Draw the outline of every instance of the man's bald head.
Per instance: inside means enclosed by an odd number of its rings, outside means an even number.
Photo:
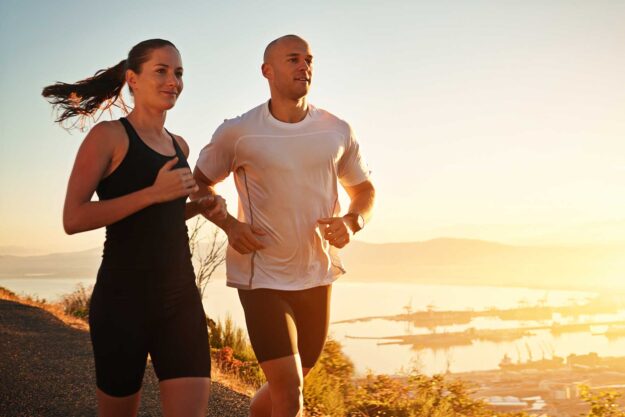
[[[307,45],[309,44],[302,38],[296,35],[290,34],[289,35],[285,35],[274,40],[269,43],[265,49],[263,57],[263,63],[267,63],[271,60],[272,54],[276,47],[283,42],[287,40],[295,40],[300,41]]]

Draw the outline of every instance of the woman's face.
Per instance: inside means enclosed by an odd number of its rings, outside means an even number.
[[[147,106],[156,110],[166,111],[172,108],[175,104],[183,88],[183,83],[182,79],[183,71],[181,59],[179,52],[174,47],[166,46],[153,50],[148,61],[144,62],[141,67],[141,72],[138,74],[130,69],[127,74],[127,80],[129,85],[132,89],[134,97],[135,106]]]

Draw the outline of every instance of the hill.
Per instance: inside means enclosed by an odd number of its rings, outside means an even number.
[[[354,241],[340,252],[348,273],[341,279],[349,281],[381,281],[450,284],[594,289],[598,287],[609,288],[625,288],[625,246],[617,244],[610,245],[560,246],[528,246],[508,245],[495,242],[465,239],[441,238],[421,242],[377,244]],[[95,277],[100,262],[101,248],[78,252],[60,253],[38,256],[0,256],[0,277]],[[216,273],[217,278],[224,276],[223,268]]]

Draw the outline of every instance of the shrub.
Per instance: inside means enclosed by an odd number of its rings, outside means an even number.
[[[60,303],[63,308],[65,313],[69,315],[83,319],[88,319],[91,296],[93,290],[92,286],[85,288],[81,283],[76,288],[72,293],[64,295],[61,299]]]
[[[227,315],[223,322],[219,319],[216,323],[213,319],[208,319],[211,346],[214,350],[213,359],[216,365],[223,372],[234,376],[241,382],[249,387],[256,389],[266,382],[263,372],[258,363],[250,343],[243,329],[235,325],[231,315]]]
[[[211,347],[218,349],[226,347],[232,348],[234,358],[243,361],[256,361],[255,355],[245,332],[242,328],[236,326],[230,314],[227,314],[223,322],[219,320],[216,322],[208,317],[209,332],[210,336],[209,339]]]
[[[354,368],[352,363],[342,351],[340,343],[329,338],[316,365],[306,378],[304,385],[304,405],[309,416],[345,416],[346,404],[352,395],[353,388],[352,379]]]
[[[587,417],[625,417],[625,411],[619,406],[617,401],[621,396],[620,394],[612,391],[598,392],[592,392],[588,386],[581,385],[580,392],[581,397],[590,407],[589,413]]]

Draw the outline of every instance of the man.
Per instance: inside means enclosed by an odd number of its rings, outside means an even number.
[[[287,35],[273,41],[266,48],[261,69],[269,84],[272,99],[239,117],[226,121],[216,130],[210,143],[201,152],[194,174],[201,191],[192,197],[197,198],[212,191],[212,186],[233,172],[239,198],[238,218],[212,219],[228,235],[227,268],[227,285],[238,289],[252,346],[268,381],[256,394],[251,403],[251,416],[293,417],[301,415],[303,378],[315,364],[324,346],[328,329],[331,285],[344,271],[336,252],[350,241],[352,235],[362,229],[370,216],[374,199],[374,189],[369,179],[369,171],[360,154],[359,147],[348,124],[329,113],[308,104],[306,97],[310,87],[313,70],[313,58],[306,40],[294,35]],[[351,203],[347,214],[340,216],[337,189],[337,178],[348,193]]]

